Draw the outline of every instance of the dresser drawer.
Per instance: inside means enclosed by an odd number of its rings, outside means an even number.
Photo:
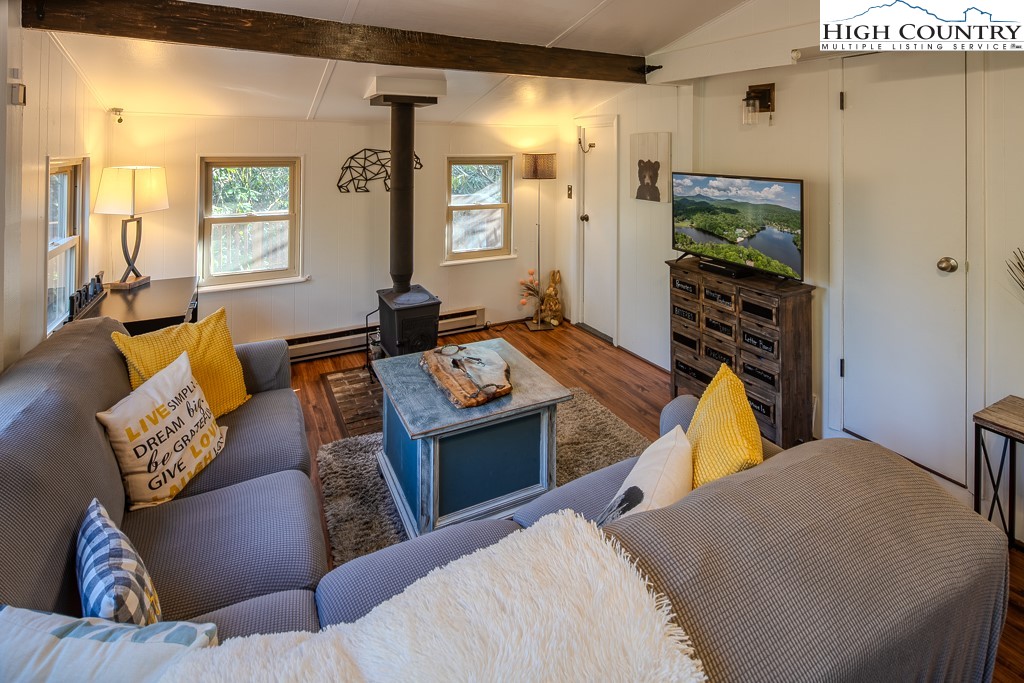
[[[778,361],[781,354],[780,350],[781,344],[780,334],[777,329],[751,323],[743,320],[740,325],[738,345],[741,351],[769,360]]]
[[[716,368],[724,363],[731,369],[736,371],[738,358],[736,349],[734,344],[720,340],[719,338],[709,335],[703,335],[701,342],[701,355],[707,363],[707,361],[714,363]]]
[[[701,306],[697,301],[687,300],[674,294],[671,298],[671,319],[673,323],[680,322],[687,323],[694,326],[699,326]]]
[[[696,328],[684,323],[673,320],[672,327],[672,331],[673,353],[676,348],[682,350],[686,350],[692,353],[700,353],[700,333]]]
[[[774,429],[777,425],[777,395],[763,390],[760,386],[748,380],[744,380],[747,398],[756,419],[760,425]]]
[[[680,293],[685,296],[691,297],[695,299],[699,299],[700,293],[698,277],[685,273],[676,273],[671,276],[671,285],[673,293]]]
[[[780,302],[778,297],[753,292],[744,288],[740,293],[739,312],[742,319],[775,326],[779,325],[779,308]]]
[[[711,362],[706,361],[697,355],[683,351],[675,351],[673,358],[673,372],[678,375],[682,374],[699,383],[701,387],[701,392],[713,378],[717,369],[717,364],[713,368]]]
[[[701,317],[701,328],[704,333],[714,336],[722,340],[734,343],[737,332],[737,322],[735,317],[729,314],[723,312],[711,306],[703,306]]]
[[[749,381],[760,385],[765,391],[773,393],[780,391],[781,385],[781,375],[778,364],[766,361],[744,351],[740,351],[737,369],[739,377],[745,382]]]
[[[737,293],[736,285],[709,278],[705,278],[701,285],[701,300],[706,305],[713,306],[732,313],[736,311]]]

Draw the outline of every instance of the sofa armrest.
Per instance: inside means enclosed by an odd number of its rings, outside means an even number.
[[[246,390],[251,394],[276,389],[291,388],[290,366],[287,342],[280,339],[270,340],[237,344],[235,348],[242,366]]]
[[[663,409],[660,416],[660,434],[664,435],[678,425],[682,427],[684,431],[688,429],[698,403],[698,398],[691,395],[679,395],[669,402]],[[763,458],[768,458],[775,455],[784,449],[762,437]]]

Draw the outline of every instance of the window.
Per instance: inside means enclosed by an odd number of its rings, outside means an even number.
[[[511,157],[488,158],[448,158],[449,182],[445,258],[447,262],[511,255],[511,213],[510,209]]]
[[[69,313],[69,297],[79,286],[82,267],[83,199],[83,159],[69,161],[51,161],[49,165],[47,216],[46,293],[46,334],[51,334],[65,322]]]
[[[200,240],[202,286],[274,280],[299,276],[299,158],[286,158],[202,159],[202,222]]]

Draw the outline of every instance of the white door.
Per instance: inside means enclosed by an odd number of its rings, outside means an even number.
[[[584,148],[589,150],[583,157],[583,189],[581,205],[580,226],[582,246],[582,314],[580,322],[586,327],[611,341],[616,337],[617,315],[618,166],[616,127],[612,122],[586,126],[581,131]]]
[[[967,467],[966,400],[966,93],[965,58],[961,55],[884,53],[844,59],[843,69],[845,104],[843,115],[843,323],[844,337],[843,426],[849,433],[881,443],[935,473],[966,486]]]

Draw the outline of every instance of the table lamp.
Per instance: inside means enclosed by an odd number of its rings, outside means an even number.
[[[127,266],[120,280],[109,284],[110,289],[131,289],[149,283],[150,277],[141,274],[136,265],[141,243],[142,231],[142,214],[169,208],[165,169],[161,167],[147,166],[120,166],[103,168],[93,213],[113,215],[129,215],[121,222],[121,246]],[[128,247],[128,224],[135,222],[135,241],[131,253]]]

